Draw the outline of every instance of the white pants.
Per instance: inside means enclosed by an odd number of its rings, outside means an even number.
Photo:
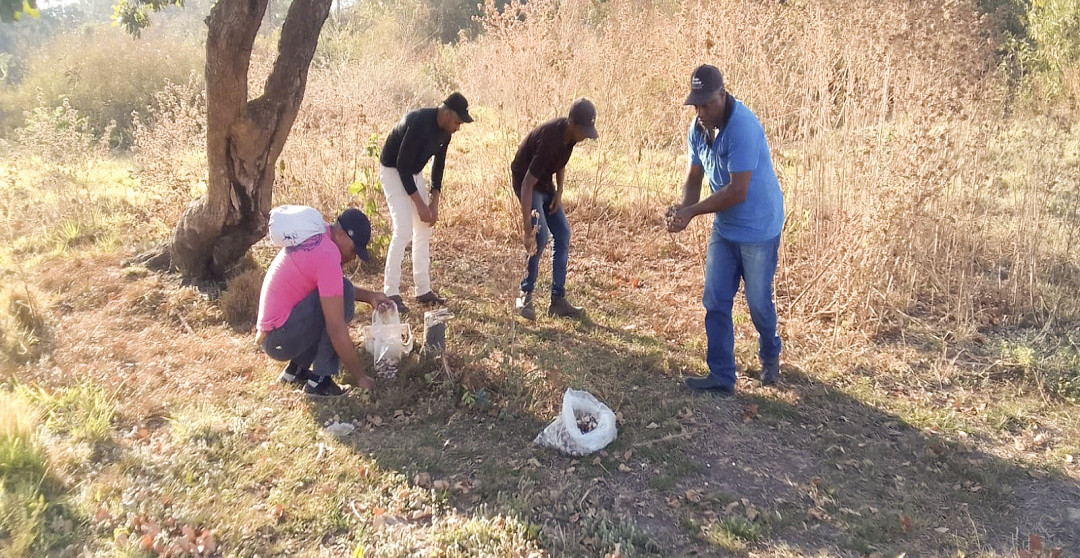
[[[384,275],[384,294],[388,296],[400,295],[401,270],[405,249],[411,241],[412,245],[412,260],[414,289],[417,296],[431,292],[430,267],[430,241],[433,230],[431,225],[420,220],[414,203],[404,189],[397,169],[383,166],[380,173],[383,190],[391,217],[393,230],[387,253]],[[418,192],[427,204],[429,197],[423,177],[420,173],[413,175]]]

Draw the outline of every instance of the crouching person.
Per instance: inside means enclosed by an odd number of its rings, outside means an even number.
[[[261,290],[257,328],[257,342],[267,355],[276,360],[289,362],[279,377],[283,383],[302,386],[305,393],[312,396],[341,396],[345,391],[331,379],[342,364],[353,383],[364,389],[374,389],[374,380],[363,373],[357,351],[350,338],[347,324],[354,316],[354,301],[364,302],[374,307],[393,304],[384,294],[355,287],[343,274],[342,265],[355,259],[368,260],[367,245],[370,239],[370,223],[366,215],[357,209],[346,209],[333,223],[320,222],[322,231],[280,251],[269,266]]]

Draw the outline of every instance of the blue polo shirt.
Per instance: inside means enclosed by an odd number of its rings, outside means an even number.
[[[725,125],[710,144],[704,128],[694,119],[688,131],[688,158],[691,165],[702,167],[713,193],[730,183],[731,172],[751,172],[746,200],[716,214],[716,226],[721,237],[732,242],[748,243],[765,242],[780,234],[784,221],[783,195],[779,187],[762,125],[753,113],[729,94],[732,108]]]

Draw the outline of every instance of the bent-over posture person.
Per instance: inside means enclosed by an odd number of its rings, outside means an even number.
[[[354,315],[354,301],[366,302],[373,307],[392,303],[383,293],[357,288],[343,274],[342,265],[357,259],[368,261],[367,245],[370,239],[370,223],[366,215],[356,208],[346,209],[333,223],[327,223],[325,232],[311,237],[297,245],[281,249],[269,266],[260,294],[257,341],[265,353],[276,360],[290,361],[278,378],[284,383],[302,386],[305,393],[314,396],[339,396],[345,392],[332,378],[343,364],[354,383],[364,389],[374,389],[374,380],[363,373],[357,351],[350,338],[347,325]]]
[[[551,299],[547,314],[558,317],[575,317],[581,314],[582,308],[574,306],[567,300],[565,286],[571,233],[562,202],[566,165],[576,144],[586,139],[599,137],[595,127],[596,109],[590,100],[582,98],[573,102],[568,116],[550,120],[533,129],[522,142],[511,165],[513,189],[520,203],[524,230],[524,244],[529,257],[526,263],[526,273],[520,284],[520,293],[516,301],[518,314],[529,320],[535,320],[533,293],[538,274],[540,260],[549,237],[553,239]],[[538,217],[533,217],[534,209]]]
[[[444,304],[445,300],[432,291],[430,273],[430,239],[439,215],[439,205],[446,154],[452,136],[462,124],[474,121],[468,112],[468,102],[462,94],[454,92],[438,107],[416,109],[406,114],[387,137],[380,156],[381,169],[380,178],[391,217],[393,230],[385,264],[383,292],[396,304],[401,315],[409,311],[400,294],[401,269],[405,248],[412,242],[413,280],[417,303],[425,304]],[[433,156],[434,160],[431,172],[431,191],[427,191],[421,171]]]
[[[701,378],[686,378],[685,383],[691,390],[733,394],[736,380],[732,310],[734,297],[742,279],[752,321],[759,334],[759,358],[761,366],[761,384],[768,385],[779,381],[781,340],[777,333],[777,317],[772,295],[784,214],[783,197],[773,167],[763,128],[757,117],[725,89],[721,72],[715,66],[703,65],[693,71],[690,92],[684,104],[695,106],[696,115],[688,130],[688,151],[689,167],[683,189],[683,200],[669,217],[668,229],[673,232],[683,231],[695,216],[713,214],[713,223],[706,256],[703,304],[706,310],[707,362],[710,374]],[[702,180],[707,176],[711,193],[705,200],[700,199]]]

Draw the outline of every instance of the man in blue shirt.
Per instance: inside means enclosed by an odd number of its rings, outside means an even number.
[[[706,259],[703,304],[706,310],[707,362],[710,372],[706,377],[685,379],[686,384],[691,390],[728,394],[734,393],[736,374],[732,312],[734,296],[742,279],[752,320],[759,334],[759,354],[762,384],[771,385],[779,381],[779,360],[781,341],[777,333],[777,318],[772,296],[772,287],[778,259],[778,250],[784,218],[783,197],[776,178],[762,125],[753,113],[726,91],[721,73],[715,66],[701,65],[692,73],[690,93],[684,104],[695,106],[696,114],[688,133],[689,166],[684,186],[682,203],[672,208],[667,215],[669,232],[683,231],[694,217],[705,214],[714,215]],[[700,200],[702,181],[707,176],[711,194]]]

